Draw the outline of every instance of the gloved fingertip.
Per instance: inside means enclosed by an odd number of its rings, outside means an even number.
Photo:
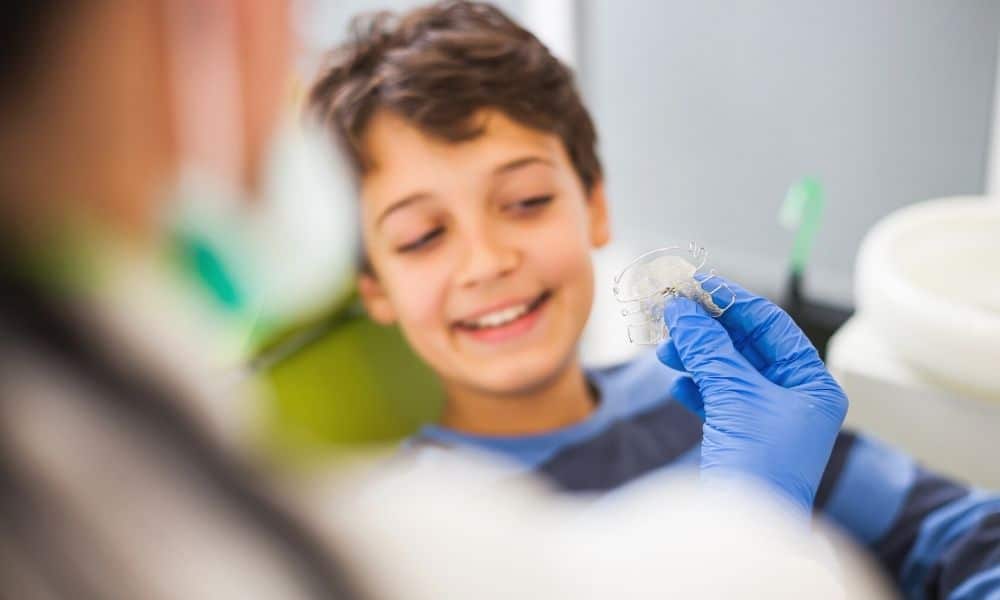
[[[679,318],[684,316],[706,314],[694,301],[684,297],[676,297],[667,302],[664,309],[664,317],[669,327],[671,324],[676,322]]]

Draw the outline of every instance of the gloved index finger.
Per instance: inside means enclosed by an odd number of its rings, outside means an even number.
[[[704,394],[720,387],[732,387],[740,381],[746,381],[750,374],[759,377],[759,373],[733,345],[729,334],[724,327],[708,314],[701,305],[681,296],[665,305],[664,318],[670,331],[671,341],[684,370],[691,376]]]
[[[730,306],[718,319],[729,333],[735,347],[759,370],[777,383],[792,385],[801,383],[795,375],[801,372],[801,364],[797,364],[796,358],[819,362],[819,357],[811,343],[798,326],[785,311],[765,298],[756,295],[717,274],[701,278],[706,292],[710,292],[715,303],[721,307]]]

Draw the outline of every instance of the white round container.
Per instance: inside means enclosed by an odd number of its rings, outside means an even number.
[[[983,197],[954,197],[924,202],[899,210],[880,221],[867,235],[860,248],[857,263],[855,289],[858,310],[904,361],[940,386],[976,396],[1000,400],[1000,202],[987,202]]]

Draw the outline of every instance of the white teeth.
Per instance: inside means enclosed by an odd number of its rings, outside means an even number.
[[[471,325],[478,327],[496,327],[504,325],[517,319],[528,311],[529,303],[519,305],[510,307],[484,315],[475,320],[470,322]]]

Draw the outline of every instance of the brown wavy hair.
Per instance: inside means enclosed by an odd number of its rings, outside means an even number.
[[[576,88],[572,72],[535,37],[494,6],[484,3],[448,0],[400,14],[381,12],[356,17],[351,24],[349,41],[334,50],[310,94],[309,106],[333,132],[361,174],[370,166],[362,142],[370,118],[379,108],[392,111],[431,135],[454,142],[476,138],[484,126],[473,117],[480,109],[496,109],[525,126],[554,134],[560,138],[587,192],[602,178],[601,167],[596,150],[596,130]]]

